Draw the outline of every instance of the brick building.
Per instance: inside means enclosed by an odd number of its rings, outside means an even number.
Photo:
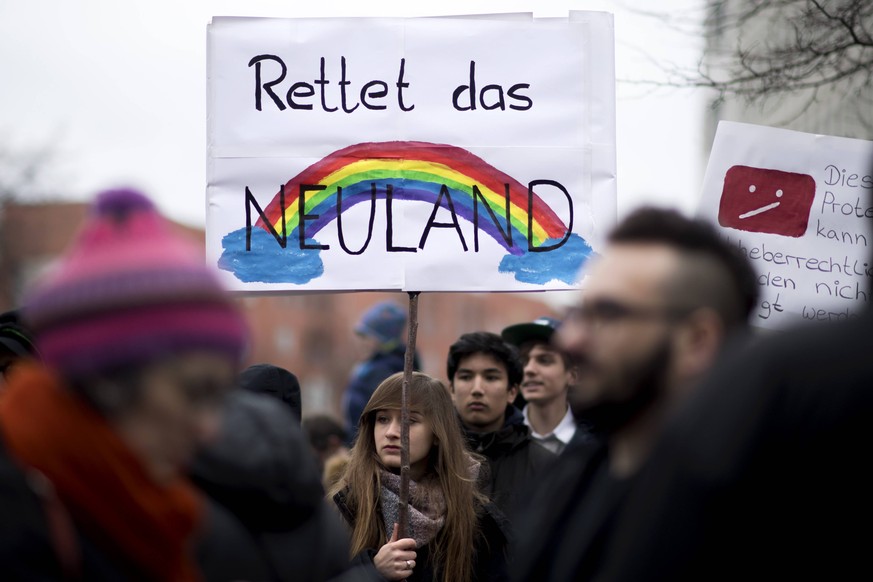
[[[409,304],[406,294],[361,292],[242,296],[238,298],[247,314],[253,334],[251,347],[246,364],[268,362],[293,371],[301,381],[304,413],[323,411],[338,414],[341,395],[355,361],[352,329],[360,314],[377,301],[391,298],[404,307]],[[0,307],[4,311],[19,304],[29,282],[54,261],[74,236],[87,211],[87,205],[82,203],[13,204],[6,204],[0,212]],[[554,309],[544,302],[544,294],[488,293],[424,293],[419,296],[419,321],[417,344],[424,371],[445,380],[445,357],[448,346],[463,332],[478,330],[499,331],[504,326],[544,315],[555,315]],[[180,233],[203,245],[204,233],[201,229],[175,224]]]

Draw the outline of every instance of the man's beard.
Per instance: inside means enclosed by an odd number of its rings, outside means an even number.
[[[583,401],[571,388],[568,395],[571,409],[576,420],[598,434],[609,436],[623,427],[658,400],[666,389],[667,373],[672,354],[672,350],[669,337],[665,337],[655,347],[646,358],[631,368],[626,368],[621,376],[612,380],[632,388],[630,394],[621,400],[611,400],[609,396],[602,400],[592,403]]]

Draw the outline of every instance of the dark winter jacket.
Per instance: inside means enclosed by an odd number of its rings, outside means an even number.
[[[473,582],[507,582],[509,578],[506,553],[509,536],[509,525],[502,512],[489,502],[481,507],[478,521],[479,533],[475,543]],[[411,576],[406,579],[407,582],[431,582],[442,581],[430,558],[431,546],[428,544],[416,549],[416,565]],[[345,492],[342,491],[333,496],[333,500],[339,511],[350,527],[354,526],[356,516],[347,503]],[[373,567],[373,559],[380,548],[367,548],[354,557],[351,563],[358,568]]]
[[[399,345],[389,351],[381,351],[377,352],[365,361],[356,366],[343,396],[343,410],[349,433],[349,447],[353,442],[355,437],[360,416],[373,393],[380,383],[393,374],[404,370],[406,349],[404,345]],[[416,354],[413,366],[415,370],[420,370],[420,365]]]
[[[348,536],[340,520],[324,501],[322,485],[314,457],[303,434],[288,409],[271,397],[236,390],[229,396],[219,438],[196,457],[191,470],[192,480],[214,501],[229,512],[246,530],[258,547],[271,579],[278,580],[317,581],[326,580],[341,573],[348,556]],[[227,556],[240,558],[242,552],[233,541],[226,528],[208,530],[199,550],[199,558],[207,580],[260,579],[257,572],[230,571],[221,563]]]
[[[864,533],[873,519],[873,476],[869,464],[873,407],[873,312],[869,308],[858,318],[767,335],[726,353],[665,427],[624,506],[615,531],[602,581],[637,581],[832,580],[873,580],[869,533]]]
[[[19,467],[9,456],[0,438],[0,579],[31,580],[53,580],[62,578],[61,565],[55,554],[51,537],[40,497],[36,493]]]
[[[589,580],[602,566],[606,547],[631,483],[628,479],[618,480],[610,476],[608,469],[608,451],[604,439],[584,436],[572,440],[553,467],[540,478],[526,499],[526,504],[511,516],[517,536],[514,542],[513,580],[520,582],[563,582],[569,580]]]
[[[513,406],[507,405],[506,416],[502,429],[491,433],[475,433],[465,428],[465,436],[472,451],[486,457],[489,463],[488,470],[490,477],[483,492],[487,495],[503,513],[509,515],[513,512],[515,504],[523,500],[531,485],[531,479],[542,476],[542,471],[558,457],[532,440],[530,436],[529,428],[525,425],[522,413]]]
[[[51,581],[75,578],[98,581],[144,580],[143,575],[133,565],[119,556],[106,554],[75,525],[50,488],[41,484],[34,474],[27,474],[9,455],[0,437],[0,580],[31,581]],[[55,528],[49,527],[50,520],[54,522]]]

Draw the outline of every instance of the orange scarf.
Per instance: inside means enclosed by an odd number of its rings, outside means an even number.
[[[139,568],[142,572],[160,580],[197,581],[199,576],[190,555],[189,541],[201,517],[201,502],[192,487],[181,478],[169,486],[158,485],[148,474],[144,465],[103,418],[85,402],[65,388],[57,377],[32,363],[17,369],[0,398],[0,429],[11,455],[23,465],[39,471],[53,484],[59,498],[82,531],[109,556],[119,556]]]

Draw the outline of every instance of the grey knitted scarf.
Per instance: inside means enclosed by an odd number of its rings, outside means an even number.
[[[416,547],[420,548],[430,542],[444,525],[447,508],[443,492],[437,479],[427,475],[421,482],[409,481],[409,520],[407,536],[416,540]],[[399,502],[400,476],[382,469],[381,474],[381,509],[387,535],[390,536],[395,523],[399,521]]]

